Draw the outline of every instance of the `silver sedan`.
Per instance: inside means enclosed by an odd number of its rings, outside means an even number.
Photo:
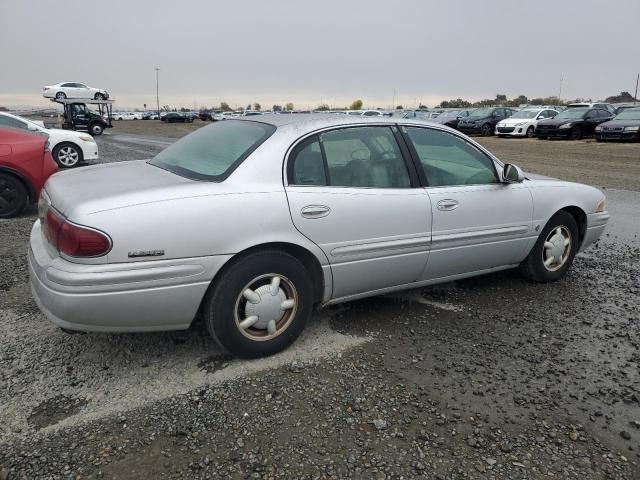
[[[231,354],[244,357],[266,356],[282,350],[295,341],[316,308],[345,301],[515,268],[531,281],[555,282],[566,274],[579,250],[589,247],[602,233],[609,218],[604,195],[597,188],[524,173],[516,165],[503,163],[478,144],[452,129],[417,119],[375,118],[327,115],[268,115],[215,123],[191,133],[150,160],[99,165],[55,174],[46,184],[30,239],[29,260],[33,295],[42,312],[62,329],[99,332],[125,332],[187,329],[200,311],[212,336]]]

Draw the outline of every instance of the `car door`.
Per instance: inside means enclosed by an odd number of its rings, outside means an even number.
[[[75,87],[77,98],[93,98],[93,97],[90,92],[90,90],[86,85],[77,83],[76,82]]]
[[[504,266],[517,264],[525,258],[527,246],[531,245],[533,205],[531,194],[524,183],[512,184],[501,183],[494,161],[484,152],[461,136],[429,127],[405,126],[402,130],[413,153],[422,169],[427,185],[425,190],[430,197],[432,208],[432,244],[427,266],[421,275],[420,280],[438,279],[475,272],[489,271]]]
[[[430,240],[431,210],[428,196],[418,183],[417,174],[405,148],[399,144],[397,127],[388,125],[356,126],[328,130],[304,139],[295,146],[288,157],[286,191],[293,221],[297,229],[321,248],[329,260],[333,278],[333,299],[342,298],[413,282],[419,277],[427,261]]]
[[[505,109],[501,108],[496,108],[492,114],[491,119],[491,123],[494,129],[497,124],[497,123],[506,118]]]

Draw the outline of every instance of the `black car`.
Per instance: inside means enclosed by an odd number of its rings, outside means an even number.
[[[493,135],[497,123],[502,120],[511,116],[516,110],[505,107],[489,107],[487,108],[479,108],[470,112],[469,116],[460,120],[457,126],[458,130],[466,134],[480,134],[483,136],[489,136]]]
[[[98,135],[102,134],[105,128],[111,128],[111,124],[109,115],[101,115],[88,109],[85,103],[81,102],[75,102],[67,100],[64,104],[64,111],[62,128],[72,130],[86,130],[93,135]]]
[[[536,127],[535,133],[539,139],[554,138],[580,139],[585,136],[590,136],[594,134],[596,126],[613,118],[613,114],[607,110],[599,108],[571,108],[563,111],[553,118],[539,121]]]
[[[448,126],[452,128],[457,128],[460,120],[468,117],[471,111],[472,110],[448,110],[450,111],[445,111],[439,114],[437,117],[430,119],[430,121]]]
[[[192,116],[184,114],[180,112],[169,112],[161,118],[162,121],[168,123],[186,123],[184,122],[190,123],[193,121]]]
[[[640,108],[632,108],[624,110],[611,120],[598,125],[595,129],[595,137],[597,141],[612,140],[640,140]]]
[[[200,111],[198,115],[200,120],[204,121],[208,121],[213,120],[213,111],[207,110],[202,110],[204,111]]]

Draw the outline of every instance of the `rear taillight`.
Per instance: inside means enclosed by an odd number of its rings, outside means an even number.
[[[44,218],[44,231],[46,237],[53,247],[61,253],[74,257],[93,257],[105,255],[111,249],[111,241],[107,235],[97,230],[73,224],[67,221],[54,208],[49,208]]]

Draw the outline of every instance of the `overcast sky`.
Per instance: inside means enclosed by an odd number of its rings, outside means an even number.
[[[71,1],[0,0],[0,105],[48,104],[40,95],[43,86],[64,81],[76,81],[107,89],[122,108],[155,104],[155,66],[160,67],[160,102],[175,106],[200,107],[226,101],[234,106],[257,101],[266,107],[291,101],[301,108],[317,106],[321,102],[340,106],[360,97],[367,106],[390,106],[395,97],[395,104],[412,105],[419,101],[431,106],[443,99],[460,97],[470,99],[493,97],[497,94],[537,96],[557,95],[563,77],[562,98],[590,97],[597,100],[624,90],[634,93],[636,73],[640,70],[640,0],[433,1],[421,0],[322,0],[318,1],[280,0],[187,1],[143,0]]]

